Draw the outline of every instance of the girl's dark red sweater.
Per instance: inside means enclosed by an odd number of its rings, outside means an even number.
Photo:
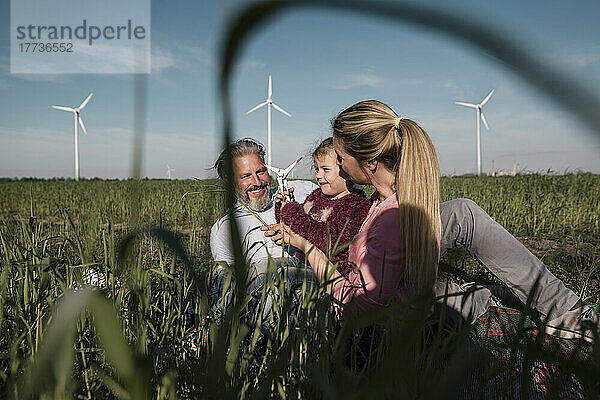
[[[358,232],[369,210],[371,203],[365,197],[355,193],[350,193],[336,200],[326,197],[319,188],[311,193],[302,205],[294,201],[287,202],[282,208],[278,202],[275,208],[276,222],[283,221],[296,233],[304,237],[325,253],[333,263],[337,263],[337,269],[340,274],[347,278],[352,267],[348,262],[348,248],[349,244]]]

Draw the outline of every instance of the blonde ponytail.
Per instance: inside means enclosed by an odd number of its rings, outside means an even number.
[[[406,260],[406,277],[411,293],[418,296],[427,296],[433,294],[437,273],[437,267],[439,260],[439,245],[441,226],[439,208],[439,166],[435,149],[429,137],[421,127],[412,121],[403,118],[399,124],[398,133],[402,138],[402,145],[400,163],[396,171],[396,194],[398,198],[401,236],[404,241]]]
[[[378,159],[391,171],[395,172],[395,187],[399,205],[400,225],[400,238],[405,249],[406,274],[405,280],[411,294],[419,297],[432,295],[437,275],[437,267],[439,259],[439,246],[441,226],[439,210],[439,165],[434,147],[428,135],[417,123],[405,118],[398,117],[390,107],[376,100],[368,100],[356,104],[343,111],[333,121],[333,133],[348,154],[354,157],[363,165],[368,161]]]

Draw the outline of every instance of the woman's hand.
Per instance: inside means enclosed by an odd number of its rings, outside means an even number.
[[[269,237],[274,242],[278,245],[289,244],[295,247],[304,252],[306,252],[307,248],[310,244],[307,239],[293,232],[291,228],[283,223],[278,224],[264,225],[260,227],[266,237]]]

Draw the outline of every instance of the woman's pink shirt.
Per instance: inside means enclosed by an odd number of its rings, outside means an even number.
[[[405,283],[404,273],[405,267],[405,255],[400,236],[399,223],[399,209],[397,196],[393,195],[382,201],[377,200],[373,203],[365,220],[354,241],[349,248],[349,261],[359,269],[351,271],[347,280],[335,291],[334,296],[344,307],[337,306],[337,311],[341,321],[342,313],[362,314],[376,309],[386,304],[395,296],[401,300],[406,300],[408,296],[408,289]]]

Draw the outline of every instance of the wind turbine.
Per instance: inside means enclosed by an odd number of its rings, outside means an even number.
[[[292,116],[272,101],[272,80],[271,75],[269,75],[268,88],[268,94],[267,98],[265,102],[261,103],[250,110],[246,112],[247,115],[253,112],[266,105],[267,105],[268,114],[268,118],[267,141],[268,141],[267,148],[267,163],[270,165],[272,161],[271,154],[272,145],[271,134],[271,106],[282,113],[290,117]]]
[[[479,104],[475,104],[462,102],[455,102],[455,104],[470,107],[476,109],[476,130],[477,134],[476,138],[477,142],[477,165],[478,175],[481,176],[481,148],[480,125],[480,119],[485,126],[488,131],[489,127],[482,111],[482,107],[486,104],[494,92],[493,88],[486,97]]]
[[[283,189],[287,190],[289,189],[287,179],[288,176],[291,171],[303,157],[301,157],[284,169],[277,168],[263,163],[263,165],[276,174],[279,187],[283,195]]]
[[[62,106],[51,106],[53,108],[64,111],[73,112],[74,116],[75,138],[75,180],[79,181],[79,152],[78,129],[78,124],[79,124],[87,136],[87,132],[85,126],[81,117],[80,112],[87,104],[93,95],[91,92],[81,104],[80,106],[75,108]]]
[[[167,174],[169,181],[171,178],[171,172],[176,170],[172,168],[167,164],[166,166],[167,168]]]

